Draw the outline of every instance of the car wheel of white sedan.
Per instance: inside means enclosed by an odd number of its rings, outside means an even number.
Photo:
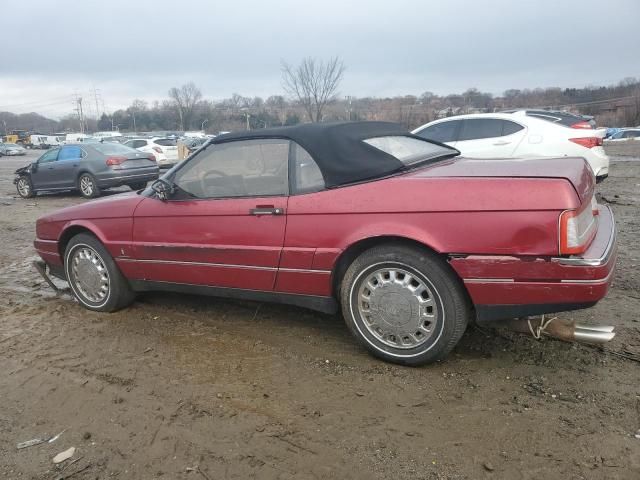
[[[66,278],[75,297],[86,308],[97,311],[113,312],[130,304],[134,298],[134,294],[127,281],[119,270],[109,253],[99,240],[89,234],[82,233],[75,236],[70,240],[65,250],[64,263]]]
[[[420,365],[443,359],[458,342],[465,330],[471,312],[469,300],[460,282],[445,261],[427,250],[409,246],[390,244],[373,248],[362,253],[349,267],[343,279],[341,291],[343,314],[347,324],[354,335],[372,354],[387,361],[408,365]]]

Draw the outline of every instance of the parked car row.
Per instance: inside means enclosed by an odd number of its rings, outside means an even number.
[[[137,293],[152,290],[194,293],[291,304],[331,313],[341,310],[352,335],[373,355],[391,362],[417,366],[444,358],[459,341],[469,321],[487,322],[590,307],[605,296],[611,283],[616,259],[615,223],[610,209],[596,203],[594,171],[581,155],[569,155],[563,150],[556,158],[504,159],[507,154],[538,155],[534,146],[570,144],[582,145],[597,135],[596,130],[561,126],[520,112],[492,116],[453,118],[420,128],[413,135],[398,125],[381,122],[314,124],[232,133],[215,138],[145,189],[78,205],[45,215],[37,221],[35,247],[41,259],[39,271],[65,279],[78,302],[88,310],[110,312],[129,306]],[[71,154],[72,173],[60,176],[84,193],[83,178],[93,183],[91,193],[113,181],[133,185],[158,175],[148,156],[115,143],[67,147],[47,153],[18,179],[18,188],[38,189],[38,175]],[[484,158],[461,158],[457,145],[465,149],[465,142],[478,142],[472,149]],[[490,147],[506,148],[505,153],[491,156]],[[456,146],[427,140],[431,136]],[[90,162],[93,171],[80,167]]]
[[[594,129],[592,124],[583,117],[575,116],[567,113],[549,112],[542,110],[517,110],[508,112],[461,115],[433,121],[414,130],[414,134],[427,139],[444,143],[459,150],[465,156],[475,158],[532,158],[537,157],[554,158],[568,156],[585,157],[599,182],[607,177],[609,172],[609,159],[602,147],[606,129]],[[556,168],[551,162],[548,166],[550,171]]]

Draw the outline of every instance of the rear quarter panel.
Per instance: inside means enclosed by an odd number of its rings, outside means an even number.
[[[461,178],[400,176],[316,193],[294,196],[289,199],[286,236],[283,254],[283,266],[294,266],[293,258],[306,260],[305,268],[312,270],[306,277],[315,279],[319,288],[313,294],[330,294],[330,285],[320,280],[321,272],[332,271],[341,253],[356,242],[374,237],[387,236],[404,237],[421,243],[437,252],[451,254],[508,255],[552,256],[558,254],[558,218],[562,209],[579,207],[580,201],[571,183],[564,179],[544,178],[493,178],[489,177]],[[295,286],[292,274],[287,286]],[[304,280],[299,274],[297,280]]]

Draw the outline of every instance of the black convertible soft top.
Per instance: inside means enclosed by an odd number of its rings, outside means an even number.
[[[369,121],[371,122],[312,123],[286,127],[236,132],[221,135],[213,140],[211,144],[216,144],[244,139],[281,138],[292,140],[304,148],[313,157],[321,171],[328,188],[385,176],[405,168],[404,164],[393,156],[364,142],[365,139],[386,136],[408,136],[425,142],[425,139],[413,135],[400,125],[394,123]]]

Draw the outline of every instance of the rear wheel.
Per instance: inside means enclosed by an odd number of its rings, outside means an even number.
[[[131,189],[135,191],[144,189],[145,187],[146,189],[147,182],[139,182],[137,183],[133,183],[128,185]]]
[[[120,271],[109,253],[99,240],[89,234],[82,233],[75,236],[70,240],[65,250],[64,265],[67,280],[74,295],[81,305],[91,310],[97,311],[112,312],[127,306],[133,302],[135,295],[126,279]]]
[[[21,176],[18,180],[16,186],[18,194],[23,198],[32,198],[35,194],[32,184],[29,178],[25,176]]]
[[[97,182],[94,176],[88,173],[82,173],[78,178],[78,188],[82,196],[86,198],[92,198],[96,197],[100,195],[100,190],[97,184]]]
[[[416,247],[390,244],[373,248],[363,253],[350,265],[342,281],[341,300],[344,318],[352,333],[372,354],[384,360],[405,365],[420,365],[430,363],[444,358],[458,342],[465,330],[471,311],[469,301],[461,284],[444,260],[432,253]]]

